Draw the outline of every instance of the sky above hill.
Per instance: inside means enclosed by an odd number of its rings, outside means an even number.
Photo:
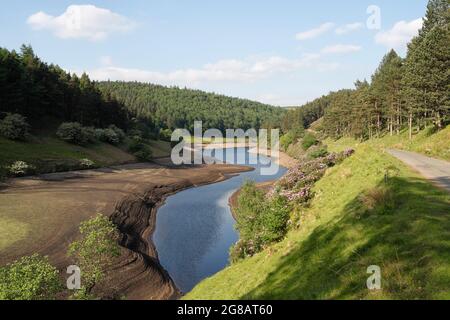
[[[78,2],[61,0],[4,2],[0,14],[0,46],[17,50],[23,43],[32,45],[37,55],[45,61],[57,64],[69,71],[80,73],[85,71],[95,80],[119,80],[148,82],[200,89],[250,99],[281,106],[300,105],[332,90],[352,87],[355,80],[369,78],[386,52],[394,47],[402,56],[406,51],[406,43],[417,33],[426,10],[427,0],[347,0],[343,1],[327,0],[302,1],[229,0],[225,1],[177,0],[151,1],[147,0]]]

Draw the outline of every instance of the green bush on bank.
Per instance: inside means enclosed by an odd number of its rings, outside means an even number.
[[[82,270],[81,277],[81,289],[73,295],[73,299],[86,300],[94,298],[92,291],[95,286],[105,279],[106,270],[113,262],[115,257],[120,256],[120,248],[118,244],[119,234],[116,226],[109,218],[101,214],[97,214],[94,218],[81,223],[79,229],[81,235],[81,239],[72,243],[69,247],[68,255],[74,258],[77,266]]]
[[[14,114],[8,113],[4,119],[0,121],[0,135],[8,139],[13,140],[24,140],[28,137],[29,133],[29,129],[30,127],[25,117],[19,114]]]
[[[50,264],[47,257],[42,257],[36,254],[28,257],[24,257],[13,263],[0,268],[0,300],[52,300],[56,298],[56,294],[61,291],[62,285],[60,281],[59,274],[55,267]]]
[[[257,188],[255,182],[247,182],[241,190],[238,200],[238,205],[236,209],[236,217],[237,223],[236,227],[240,236],[240,240],[230,249],[230,259],[233,263],[248,256],[251,256],[260,251],[268,244],[281,240],[285,235],[287,231],[287,223],[289,219],[290,208],[285,198],[279,196],[267,198],[265,192]]]
[[[78,145],[83,145],[87,144],[90,139],[89,135],[92,131],[84,129],[79,122],[68,122],[66,123],[62,123],[59,127],[56,134],[58,138],[66,142]]]
[[[153,152],[150,146],[149,146],[145,143],[145,139],[138,135],[136,135],[131,138],[128,143],[128,151],[134,155],[139,161],[148,161],[152,160],[153,156]]]
[[[58,129],[56,134],[60,139],[69,143],[80,145],[92,144],[98,142],[103,142],[114,145],[117,145],[124,141],[125,137],[124,131],[114,125],[112,125],[105,129],[89,127],[83,127],[80,123],[74,122],[69,122],[65,123],[62,123]]]
[[[308,133],[303,137],[302,142],[302,146],[305,151],[309,149],[311,147],[315,145],[319,144],[319,140],[313,134],[309,133]]]

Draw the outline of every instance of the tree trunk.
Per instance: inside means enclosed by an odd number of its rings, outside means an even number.
[[[412,113],[409,113],[409,120],[408,118],[409,124],[409,139],[412,140],[412,121],[413,123],[412,118]]]

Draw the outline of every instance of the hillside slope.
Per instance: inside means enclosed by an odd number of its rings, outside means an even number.
[[[85,146],[79,146],[67,143],[51,136],[34,136],[25,141],[13,141],[0,137],[0,176],[6,175],[7,167],[16,161],[24,161],[29,164],[33,165],[36,169],[37,173],[43,173],[65,171],[80,169],[79,161],[82,159],[91,159],[94,163],[95,167],[101,167],[128,163],[137,162],[136,158],[131,154],[126,151],[126,147],[116,146],[104,143],[98,143]],[[171,150],[169,142],[147,140],[155,158],[168,156]]]
[[[337,167],[330,169],[325,176],[315,187],[316,196],[310,207],[303,212],[303,219],[299,229],[290,231],[286,239],[251,258],[235,264],[199,284],[185,299],[421,299],[450,299],[450,195],[434,187],[400,162],[384,152],[379,142],[359,144],[352,140],[344,140],[329,143],[329,149],[337,151],[352,146],[357,150],[356,154]],[[382,291],[369,291],[366,286],[367,268],[372,265],[380,265],[382,276]]]
[[[230,128],[240,128],[245,129],[254,128],[258,129],[262,126],[277,125],[286,110],[246,99],[236,98],[198,90],[184,89],[144,83],[130,82],[96,82],[96,86],[104,95],[112,97],[127,107],[129,112],[139,118],[144,119],[152,123],[154,127],[171,129],[182,128],[193,129],[194,121],[203,121],[203,128],[216,128],[223,131]]]

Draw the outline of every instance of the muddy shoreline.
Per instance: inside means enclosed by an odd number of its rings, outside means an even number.
[[[97,286],[94,292],[106,298],[122,298],[136,300],[147,300],[178,299],[181,294],[167,273],[159,263],[156,250],[151,240],[155,227],[157,210],[169,196],[189,188],[223,181],[237,174],[254,169],[245,166],[223,165],[225,164],[175,167],[167,163],[138,164],[84,171],[62,173],[8,180],[8,187],[0,191],[0,219],[15,219],[23,223],[28,223],[30,230],[28,234],[0,251],[0,266],[9,263],[23,256],[38,253],[49,257],[50,261],[59,269],[64,278],[66,267],[74,263],[66,255],[68,245],[79,236],[78,229],[79,223],[100,212],[110,217],[116,223],[121,234],[120,244],[123,252],[109,272],[103,286]]]
[[[51,174],[8,180],[8,186],[0,191],[0,209],[7,209],[0,213],[0,219],[5,218],[23,219],[23,223],[31,223],[31,231],[27,236],[0,251],[0,266],[9,263],[23,256],[38,253],[49,257],[50,261],[65,275],[65,268],[73,263],[66,256],[68,245],[79,236],[78,229],[79,223],[90,218],[97,213],[102,213],[110,217],[118,227],[121,234],[120,242],[122,253],[108,273],[105,285],[96,287],[95,292],[100,296],[113,299],[122,298],[136,300],[156,300],[179,299],[182,295],[169,275],[159,263],[158,254],[152,240],[158,210],[170,196],[191,188],[220,182],[243,172],[254,170],[250,167],[224,164],[177,167],[162,159],[153,164],[135,164],[92,170]],[[238,197],[238,190],[229,200],[231,208]],[[291,167],[292,161],[282,161],[281,165]],[[22,205],[27,202],[32,203],[31,209]],[[286,159],[283,153],[281,158]]]
[[[182,183],[178,185],[157,186],[153,186],[140,197],[138,196],[133,199],[126,199],[117,205],[117,209],[111,217],[112,221],[117,225],[122,237],[120,241],[121,246],[129,250],[140,259],[142,259],[149,266],[157,270],[158,274],[156,278],[160,278],[161,284],[161,296],[157,299],[179,299],[183,294],[176,286],[169,274],[162,266],[159,262],[158,254],[152,239],[156,226],[156,221],[158,209],[165,204],[167,198],[177,193],[193,188],[216,183],[224,181],[240,173],[253,170],[252,168],[243,166],[233,166],[234,171],[227,174],[221,174],[219,178],[212,180],[204,181],[194,184],[186,183]],[[129,293],[135,299],[145,295],[145,285],[144,288],[134,287]],[[144,217],[139,214],[141,211]],[[148,217],[145,216],[147,211]]]

